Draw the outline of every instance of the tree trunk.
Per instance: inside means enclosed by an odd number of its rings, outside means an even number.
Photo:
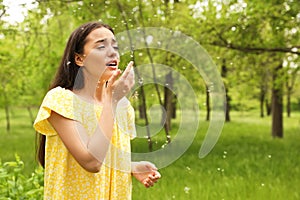
[[[206,121],[209,121],[210,119],[210,110],[211,112],[210,103],[210,92],[208,87],[206,85],[206,111],[207,109],[206,116]]]
[[[34,117],[30,106],[27,106],[27,111],[28,111],[31,123],[32,125],[34,122]]]
[[[142,101],[139,101],[139,107],[138,105],[139,111],[139,118],[141,119],[145,119],[145,114],[144,109],[145,111],[144,105]]]
[[[176,104],[177,100],[176,95],[173,96],[172,107],[172,118],[175,119],[176,119]]]
[[[226,108],[225,113],[225,121],[228,122],[230,121],[230,103],[231,99],[229,95],[228,94],[228,86],[225,84],[224,84],[226,95],[225,110]],[[228,77],[227,76],[227,72],[228,70],[226,65],[226,61],[224,58],[223,61],[221,72],[221,76],[224,78]]]
[[[231,99],[229,95],[228,94],[228,88],[227,87],[225,88],[226,94],[226,105],[225,109],[226,107],[225,114],[225,120],[226,122],[230,122],[230,103]]]
[[[279,66],[275,68],[273,76],[272,96],[272,136],[275,137],[282,138],[283,136],[283,105],[282,101],[283,99],[282,94],[282,90],[283,86],[282,81],[278,80],[279,77],[280,79],[280,72],[283,67],[281,63]]]
[[[287,117],[290,117],[291,115],[291,90],[292,88],[288,86],[287,89],[287,102],[286,107],[287,113]]]
[[[140,114],[140,116],[142,112],[142,115],[145,120],[145,124],[147,132],[147,138],[149,151],[152,151],[153,150],[153,146],[152,141],[150,134],[149,123],[147,113],[146,103],[146,99],[143,85],[142,83],[140,86],[142,101],[140,107],[139,105]],[[138,71],[137,74],[139,74]],[[137,69],[136,70],[137,72]]]
[[[261,88],[260,97],[260,117],[263,118],[264,116],[264,107],[265,95],[265,91],[264,93],[263,88]]]
[[[10,132],[10,119],[9,110],[9,106],[7,105],[5,105],[5,109],[6,121],[6,131],[9,132]]]
[[[173,82],[172,71],[166,75],[166,85],[168,85],[168,87],[164,87],[164,107],[166,111],[165,115],[165,123],[166,128],[168,131],[171,130],[171,121],[173,109],[173,101],[174,95],[172,91],[173,86]]]
[[[267,115],[268,116],[272,115],[271,114],[272,108],[271,110],[271,105],[268,100],[267,98],[265,101],[265,103]]]
[[[146,34],[144,28],[145,28],[145,24],[143,20],[141,20],[141,29],[144,39],[146,50],[148,57],[150,61],[152,70],[153,80],[155,84],[154,84],[158,97],[158,101],[159,99],[160,106],[164,106],[163,103],[159,89],[158,84],[155,83],[157,83],[156,72],[154,65],[153,58],[150,51],[150,48],[148,48],[148,45],[146,41]],[[166,139],[168,144],[171,143],[171,137],[168,130],[167,125],[168,124],[164,124],[164,128],[166,135]],[[143,12],[142,1],[140,0],[138,2],[139,7],[138,11],[141,19],[144,19]],[[121,8],[119,0],[118,3]],[[124,11],[122,8],[120,10]],[[128,26],[127,24],[126,29]]]
[[[149,151],[153,151],[153,147],[150,132],[149,123],[147,115],[146,100],[143,84],[141,81],[140,86],[141,90],[140,88],[141,93],[142,101],[139,107],[140,115],[140,116],[142,115],[143,116],[145,120],[145,124],[147,133],[147,137],[148,143]],[[130,35],[129,28],[126,15],[122,5],[118,0],[117,3],[118,8],[122,15],[122,18],[124,21],[130,43],[132,55],[133,56],[132,59],[135,64],[137,64],[135,58],[134,50],[132,40],[132,36]],[[138,80],[142,80],[140,76],[139,72],[137,68],[135,68],[135,73],[137,76]]]
[[[9,109],[8,100],[7,96],[5,92],[3,92],[4,100],[4,105],[6,120],[6,131],[9,132],[10,130],[10,120]]]

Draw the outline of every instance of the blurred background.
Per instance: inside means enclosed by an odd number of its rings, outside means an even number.
[[[226,111],[224,116],[226,120],[221,136],[213,151],[202,160],[197,156],[209,124],[212,109],[210,91],[195,67],[181,57],[170,52],[152,49],[135,50],[121,55],[121,63],[119,68],[124,69],[128,61],[134,60],[136,65],[159,63],[166,65],[177,71],[187,79],[197,94],[200,117],[199,129],[192,145],[177,161],[161,170],[162,178],[156,186],[147,190],[134,180],[133,199],[299,199],[300,169],[300,87],[299,82],[300,56],[300,3],[296,0],[271,0],[267,1],[251,0],[125,0],[110,1],[44,0],[20,0],[16,1],[0,0],[0,199],[42,199],[43,183],[43,171],[38,165],[35,159],[35,132],[32,125],[40,105],[58,66],[70,33],[81,24],[90,21],[101,21],[111,26],[116,33],[133,29],[142,29],[148,27],[161,27],[181,32],[197,41],[207,52],[215,64],[223,80],[226,91]],[[137,124],[142,126],[151,123],[149,108],[158,104],[166,108],[166,113],[157,115],[167,119],[159,133],[131,141],[133,152],[148,152],[163,148],[171,142],[176,135],[181,119],[180,108],[176,101],[176,96],[169,88],[176,88],[176,76],[171,72],[164,77],[169,87],[150,85],[143,86],[136,90],[130,100],[135,109]],[[159,77],[159,68],[155,72]]]

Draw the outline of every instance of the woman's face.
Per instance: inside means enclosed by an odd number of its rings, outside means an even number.
[[[83,70],[85,77],[92,77],[97,80],[103,81],[108,80],[114,71],[118,69],[120,59],[118,51],[118,47],[113,33],[107,28],[102,27],[92,31],[86,38],[86,43],[84,47]]]

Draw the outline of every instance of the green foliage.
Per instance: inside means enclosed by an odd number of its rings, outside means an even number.
[[[117,33],[127,30],[126,26],[130,29],[146,27],[162,27],[180,31],[196,40],[207,50],[220,70],[224,58],[228,68],[228,75],[224,80],[233,104],[238,105],[240,110],[247,104],[242,99],[252,99],[257,101],[262,91],[269,97],[271,86],[273,70],[279,63],[289,59],[290,55],[275,52],[268,54],[263,51],[256,51],[254,55],[244,49],[255,47],[259,47],[263,49],[274,48],[284,48],[298,45],[300,36],[299,25],[299,4],[295,1],[270,1],[246,0],[208,1],[204,2],[192,0],[180,1],[152,1],[148,0],[126,1],[107,1],[103,0],[95,2],[89,0],[77,1],[45,1],[36,1],[37,7],[30,10],[24,21],[14,25],[1,21],[0,45],[4,48],[0,49],[0,106],[9,105],[35,106],[39,105],[48,87],[60,61],[66,41],[71,32],[80,24],[90,21],[99,20],[111,25]],[[175,57],[168,52],[156,51],[151,51],[154,63],[165,64],[177,70],[189,80],[194,89],[201,92],[199,99],[204,99],[202,91],[205,90],[203,81],[185,60]],[[136,65],[149,63],[149,57],[145,51],[135,51]],[[120,68],[123,69],[131,58],[129,54],[121,56]],[[231,49],[230,45],[240,47],[239,51]],[[278,77],[279,85],[287,79]],[[296,80],[297,72],[291,79]],[[152,91],[145,91],[151,94],[156,92]],[[4,9],[2,0],[0,6]]]
[[[24,165],[23,161],[21,161],[20,157],[16,154],[15,156],[16,160],[3,163],[0,161],[0,200],[19,199],[27,199],[29,200],[42,199],[43,195],[43,168],[38,168],[32,173],[30,177],[26,177],[23,173]]]

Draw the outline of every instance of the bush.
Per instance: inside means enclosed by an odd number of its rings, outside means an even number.
[[[21,200],[26,199],[43,199],[43,182],[44,176],[43,169],[40,167],[33,172],[29,178],[23,175],[24,164],[18,155],[15,155],[16,161],[6,162],[3,165],[0,160],[0,200],[5,200],[16,199]]]

